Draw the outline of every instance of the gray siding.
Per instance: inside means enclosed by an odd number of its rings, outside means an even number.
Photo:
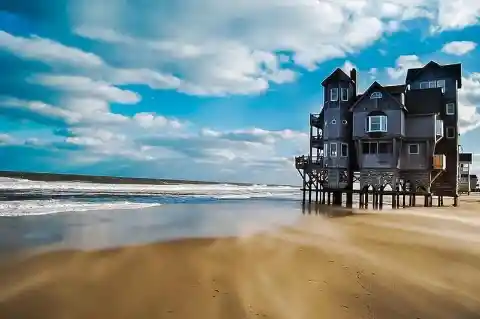
[[[383,137],[394,137],[403,136],[405,132],[404,123],[404,111],[398,108],[395,110],[382,110],[387,116],[387,128],[388,132]],[[353,138],[356,139],[368,138],[369,136],[366,131],[367,123],[367,118],[370,111],[355,111],[353,115]]]
[[[353,85],[349,82],[342,81],[335,83],[331,83],[326,86],[324,92],[325,101],[324,108],[324,125],[323,136],[324,144],[328,145],[327,153],[325,155],[325,163],[328,168],[347,168],[349,164],[348,156],[344,157],[341,156],[341,143],[349,144],[351,138],[351,134],[349,130],[349,125],[351,125],[349,118],[350,116],[349,110],[354,92]],[[330,101],[330,91],[333,87],[338,89],[338,101]],[[333,143],[337,144],[337,156],[333,157],[330,156],[331,144]],[[342,88],[348,89],[348,101],[342,101]]]
[[[400,156],[400,169],[405,170],[421,170],[430,169],[431,165],[432,157],[431,151],[428,149],[427,142],[423,141],[415,142],[411,141],[402,143],[401,151]],[[410,144],[418,144],[418,150],[419,150],[418,154],[409,154],[409,150]]]
[[[394,160],[393,154],[362,154],[361,157],[361,167],[362,169],[371,168],[375,169],[384,168],[395,168],[396,164]]]
[[[435,136],[436,115],[427,115],[425,116],[417,116],[407,117],[405,120],[406,138],[415,138],[430,139],[434,140],[436,135]]]

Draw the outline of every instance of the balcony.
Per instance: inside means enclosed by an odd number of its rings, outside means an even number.
[[[310,125],[317,128],[323,128],[323,117],[320,115],[322,114],[310,114]]]
[[[313,148],[323,149],[324,147],[323,137],[322,134],[318,134],[320,135],[311,136],[311,144]]]
[[[323,167],[324,163],[324,159],[323,156],[311,156],[313,157],[303,155],[301,156],[295,157],[295,167],[298,169],[305,169],[309,167],[310,166],[318,166]]]

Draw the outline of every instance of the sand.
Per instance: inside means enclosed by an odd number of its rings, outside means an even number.
[[[295,226],[243,237],[177,240],[169,242],[96,251],[59,251],[31,254],[9,259],[0,264],[0,319],[44,318],[54,319],[79,318],[196,318],[200,319],[231,318],[330,318],[335,319],[358,318],[458,318],[467,319],[480,318],[480,206],[475,198],[463,201],[461,208],[413,208],[377,213],[371,212],[336,218],[314,215],[302,217]]]

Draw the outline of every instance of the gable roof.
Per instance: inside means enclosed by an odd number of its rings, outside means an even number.
[[[439,68],[443,70],[453,78],[457,80],[459,90],[462,86],[462,72],[461,63],[444,65],[439,64],[434,61],[431,61],[421,68],[412,68],[407,71],[406,82],[408,84],[415,80],[424,70],[434,68]]]
[[[370,93],[374,90],[378,90],[382,92],[382,94],[383,94],[392,99],[397,103],[400,108],[405,110],[406,111],[407,111],[406,107],[401,103],[394,97],[392,95],[386,88],[381,85],[376,81],[357,99],[357,101],[350,107],[350,111],[353,111],[356,106],[368,96],[370,96]]]
[[[329,83],[333,81],[340,81],[338,80],[344,81],[348,81],[353,82],[352,80],[342,69],[338,68],[334,71],[326,78],[324,80],[322,83],[322,86],[326,86]]]

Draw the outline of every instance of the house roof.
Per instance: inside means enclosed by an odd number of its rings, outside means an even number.
[[[439,68],[443,70],[453,78],[457,80],[459,90],[462,86],[462,72],[461,63],[456,64],[440,65],[433,61],[428,62],[423,68],[412,68],[407,71],[406,82],[408,84],[415,80],[424,70],[432,68]]]
[[[392,95],[388,90],[377,82],[375,81],[361,96],[357,96],[357,99],[355,103],[351,106],[350,111],[354,111],[353,110],[365,97],[369,96],[372,91],[374,90],[378,90],[380,91],[387,96],[392,99],[398,104],[401,109],[407,110],[405,106],[399,101],[394,97]]]
[[[322,86],[326,86],[329,83],[333,81],[348,81],[353,82],[352,80],[342,69],[338,68],[330,74],[327,78],[326,77],[322,83]]]
[[[443,106],[443,96],[441,88],[433,88],[435,89],[423,90],[411,90],[407,91],[405,98],[405,103],[409,111],[409,114],[425,114],[440,113]]]

